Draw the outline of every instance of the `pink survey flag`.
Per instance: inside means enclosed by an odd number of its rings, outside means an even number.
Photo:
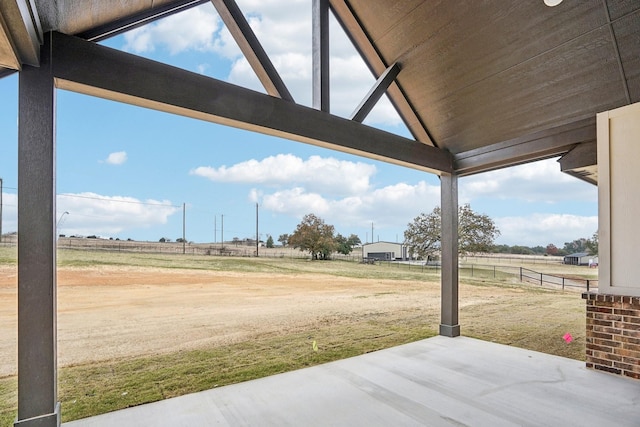
[[[573,341],[573,338],[571,334],[570,333],[566,333],[563,337],[563,338],[567,344]]]

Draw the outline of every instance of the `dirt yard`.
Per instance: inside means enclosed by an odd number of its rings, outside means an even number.
[[[440,284],[421,281],[356,279],[317,274],[286,274],[246,273],[112,266],[90,267],[63,267],[58,269],[58,362],[61,367],[116,359],[207,347],[250,340],[255,337],[308,331],[323,325],[340,325],[375,319],[402,324],[403,319],[420,317],[435,331],[439,322]],[[462,285],[461,290],[461,320],[467,332],[477,330],[481,335],[491,316],[502,319],[510,312],[519,318],[509,319],[509,324],[529,324],[532,316],[520,307],[524,291],[518,288]],[[0,270],[0,377],[16,374],[17,321],[16,267],[2,266]],[[566,299],[566,295],[527,295],[527,305],[533,310],[549,301]],[[561,306],[557,312],[567,312]]]

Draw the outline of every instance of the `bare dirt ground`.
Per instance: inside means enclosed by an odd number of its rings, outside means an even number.
[[[94,268],[58,268],[58,362],[61,367],[127,357],[169,352],[249,340],[253,337],[312,329],[322,322],[348,322],[354,318],[386,312],[405,316],[408,311],[436,313],[439,302],[439,289],[437,285],[427,287],[424,282],[403,282],[401,287],[394,281],[376,281],[307,274],[301,275],[284,275],[117,267],[98,267]],[[17,305],[15,268],[0,267],[0,377],[16,374]]]
[[[409,319],[417,319],[437,331],[440,312],[440,283],[422,281],[357,279],[318,274],[235,273],[214,271],[111,266],[58,268],[58,363],[60,367],[103,361],[195,349],[246,341],[259,337],[309,331],[328,325],[346,325],[375,319],[401,326]],[[538,322],[556,328],[547,334],[550,341],[561,341],[561,334],[568,330],[584,336],[584,307],[579,295],[532,292],[514,287],[474,286],[462,284],[460,290],[461,321],[469,334],[490,339],[498,334],[504,338],[504,343],[528,347],[532,334],[540,334]],[[17,316],[16,267],[0,266],[0,377],[15,375],[17,355]],[[540,307],[547,307],[542,322],[531,321],[540,317]],[[542,341],[541,352],[548,345]]]

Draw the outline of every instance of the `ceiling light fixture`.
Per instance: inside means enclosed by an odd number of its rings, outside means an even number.
[[[552,7],[559,5],[563,0],[544,0],[544,2],[547,6]]]

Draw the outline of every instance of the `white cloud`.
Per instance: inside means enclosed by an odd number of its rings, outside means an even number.
[[[304,160],[292,154],[280,154],[259,160],[253,159],[230,166],[213,167],[203,166],[193,169],[189,174],[205,177],[213,181],[223,182],[262,184],[270,186],[277,185],[293,185],[300,184],[313,191],[321,191],[325,194],[349,194],[367,192],[370,187],[370,177],[376,173],[376,167],[368,163],[339,160],[332,157],[325,158],[318,156],[312,156]]]
[[[4,234],[17,231],[17,194],[13,193],[7,193],[3,191],[2,196],[2,200],[3,204],[2,208],[2,234]]]
[[[527,216],[495,218],[495,222],[501,232],[501,236],[498,240],[499,244],[534,246],[546,246],[549,242],[561,247],[566,243],[582,237],[590,238],[598,227],[598,216],[582,216],[563,214],[544,214],[536,213]]]
[[[116,152],[110,153],[106,160],[104,162],[108,164],[115,165],[120,165],[126,162],[127,160],[127,153],[124,151],[119,151],[121,152]]]
[[[560,171],[560,167],[555,158],[536,162],[463,178],[460,181],[460,198],[464,203],[480,197],[508,200],[518,199],[529,202],[551,204],[564,201],[572,201],[597,202],[597,187],[570,176]]]
[[[407,223],[421,212],[430,212],[439,202],[440,190],[438,186],[432,186],[423,181],[413,185],[401,183],[373,190],[368,192],[341,198],[329,198],[317,193],[309,192],[300,187],[264,194],[254,191],[250,194],[254,197],[261,199],[262,208],[278,214],[283,214],[298,218],[308,213],[313,212],[339,228],[343,226],[361,226],[374,222],[377,227],[405,227]]]
[[[90,192],[73,194],[60,194],[57,198],[57,212],[68,212],[61,221],[58,232],[68,235],[90,235],[113,236],[138,228],[148,228],[167,223],[168,218],[180,209],[167,200],[160,201],[149,199],[143,201],[135,198],[123,196],[105,196]]]
[[[165,48],[173,55],[185,51],[192,50],[206,52],[214,51],[215,40],[214,35],[220,28],[220,20],[211,5],[204,5],[208,7],[196,7],[180,13],[172,15],[160,21],[134,29],[124,35],[125,41],[124,50],[136,53],[152,52],[159,46]]]
[[[254,32],[297,103],[309,106],[311,102],[312,85],[311,80],[311,3],[307,0],[288,1],[285,7],[281,0],[248,0],[237,2]],[[227,80],[232,83],[261,92],[265,91],[231,35],[221,21],[212,5],[206,4],[125,33],[124,50],[139,53],[152,52],[160,47],[166,49],[173,55],[185,51],[215,52],[226,61],[232,62]],[[374,78],[335,20],[330,18],[331,113],[345,117],[353,111],[375,82]],[[388,99],[384,96],[366,120],[367,124],[399,125],[401,121]],[[199,73],[203,72],[202,67],[196,67]]]

